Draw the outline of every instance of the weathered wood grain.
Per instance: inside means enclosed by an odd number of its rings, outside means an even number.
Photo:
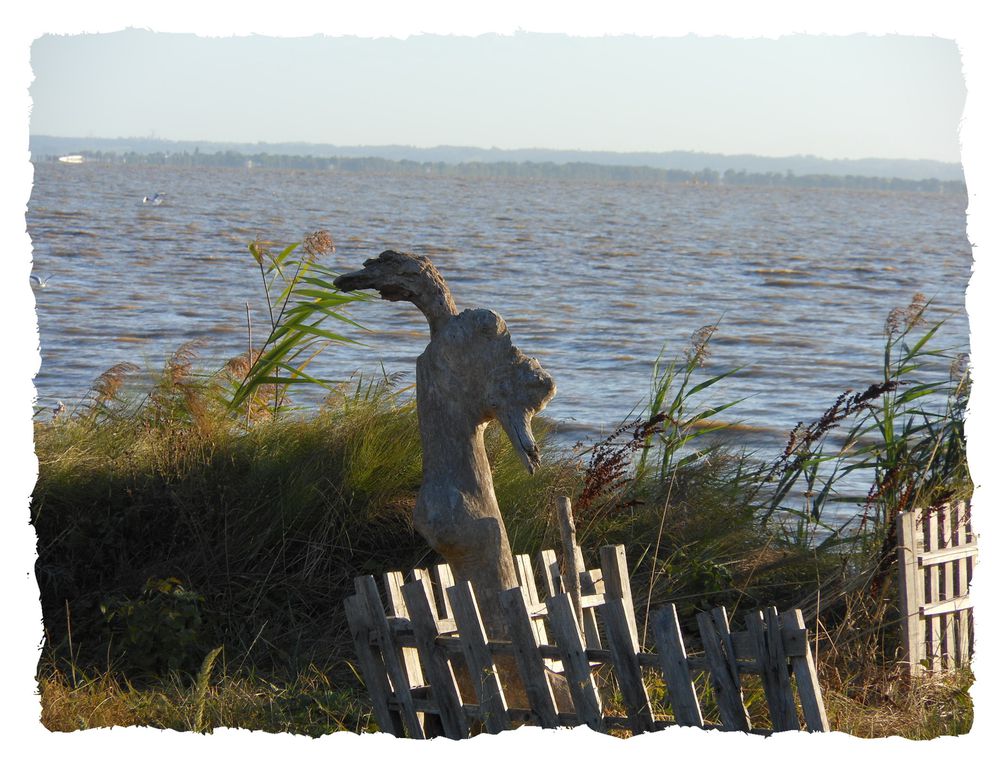
[[[641,669],[633,639],[634,628],[628,623],[626,606],[621,599],[609,599],[603,605],[599,606],[610,648],[613,667],[623,698],[631,730],[635,733],[656,730],[652,707],[642,679]]]
[[[546,599],[547,605],[555,641],[562,654],[561,659],[574,708],[580,720],[594,730],[604,732],[601,704],[597,689],[585,651],[585,645],[574,613],[572,601],[568,593],[563,593]]]
[[[424,738],[423,727],[413,703],[412,688],[402,660],[401,654],[392,638],[384,608],[374,578],[370,576],[356,577],[354,584],[357,594],[367,611],[371,627],[374,631],[388,677],[390,679],[394,697],[399,707],[404,728],[409,737],[420,739]]]
[[[470,582],[460,582],[446,590],[454,612],[463,653],[479,704],[479,717],[489,733],[498,733],[510,727],[510,718],[508,714],[507,701],[493,657],[489,649],[487,637]]]
[[[697,615],[697,621],[717,704],[721,718],[721,723],[729,730],[749,731],[751,726],[747,710],[745,706],[731,642],[729,629],[725,632],[719,618],[715,618],[715,612],[702,612]]]
[[[371,630],[369,612],[360,596],[355,595],[344,599],[344,609],[362,676],[373,706],[375,717],[382,732],[389,733],[397,737],[404,737],[404,729],[400,714],[389,709],[393,694],[389,686],[388,677],[378,649],[370,643],[369,636]]]
[[[500,594],[501,610],[508,626],[518,672],[527,695],[530,707],[537,717],[542,727],[553,728],[559,725],[556,704],[552,689],[546,678],[544,662],[520,587],[515,587]]]
[[[605,590],[604,595],[606,602],[612,602],[619,603],[625,612],[625,621],[629,628],[629,634],[634,653],[638,653],[640,649],[640,641],[636,622],[635,611],[625,550],[624,545],[606,545],[600,549],[601,567],[605,584]]]
[[[657,610],[652,616],[652,627],[655,643],[667,689],[667,693],[675,718],[676,724],[686,726],[703,726],[703,721],[701,711],[693,682],[675,605],[670,604]]]
[[[417,650],[430,682],[432,696],[437,705],[438,713],[445,736],[457,740],[468,737],[468,724],[462,709],[461,694],[445,653],[436,645],[437,632],[434,607],[422,582],[413,582],[403,586],[402,592],[409,615]]]
[[[805,657],[791,657],[791,662],[807,730],[812,731],[829,732],[830,728],[820,687],[816,668],[810,645],[807,645]],[[801,609],[791,609],[783,614],[781,618],[783,627],[795,629],[805,629]]]

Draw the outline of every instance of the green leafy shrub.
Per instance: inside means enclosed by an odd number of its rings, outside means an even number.
[[[146,673],[184,672],[192,674],[196,672],[205,654],[205,636],[202,606],[204,599],[201,595],[185,588],[180,580],[172,577],[165,579],[150,578],[137,598],[118,598],[102,604],[100,609],[105,618],[110,649],[115,654],[117,662]]]

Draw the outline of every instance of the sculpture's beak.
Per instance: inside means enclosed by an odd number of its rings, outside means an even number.
[[[507,412],[499,412],[497,417],[526,468],[532,475],[539,466],[541,461],[540,452],[531,430],[532,411],[515,409]]]
[[[381,266],[380,261],[366,261],[365,268],[339,276],[334,281],[335,287],[341,291],[346,292],[375,289],[384,300],[395,301],[412,300],[415,294],[389,275]],[[372,263],[377,263],[377,265],[367,265]]]
[[[336,278],[334,282],[335,287],[341,291],[346,292],[355,291],[374,288],[375,286],[372,272],[366,268],[360,270],[344,274]]]

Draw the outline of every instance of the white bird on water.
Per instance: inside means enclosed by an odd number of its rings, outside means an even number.
[[[31,283],[32,287],[45,288],[51,276],[40,277],[34,274],[30,274],[29,278]]]
[[[161,205],[164,200],[164,196],[160,193],[156,193],[153,197],[143,196],[143,204]]]

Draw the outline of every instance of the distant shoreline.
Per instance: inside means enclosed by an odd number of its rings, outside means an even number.
[[[70,154],[34,156],[34,162],[93,163],[140,166],[245,168],[287,169],[387,175],[439,177],[628,182],[685,185],[857,190],[965,194],[965,183],[958,181],[944,181],[933,178],[914,180],[892,177],[845,175],[736,171],[731,169],[721,172],[708,168],[698,171],[655,168],[643,165],[612,165],[583,162],[519,162],[511,161],[421,162],[403,159],[395,160],[378,157],[325,157],[268,153],[246,154],[235,151],[200,152],[197,148],[194,152],[150,153],[81,150]]]

